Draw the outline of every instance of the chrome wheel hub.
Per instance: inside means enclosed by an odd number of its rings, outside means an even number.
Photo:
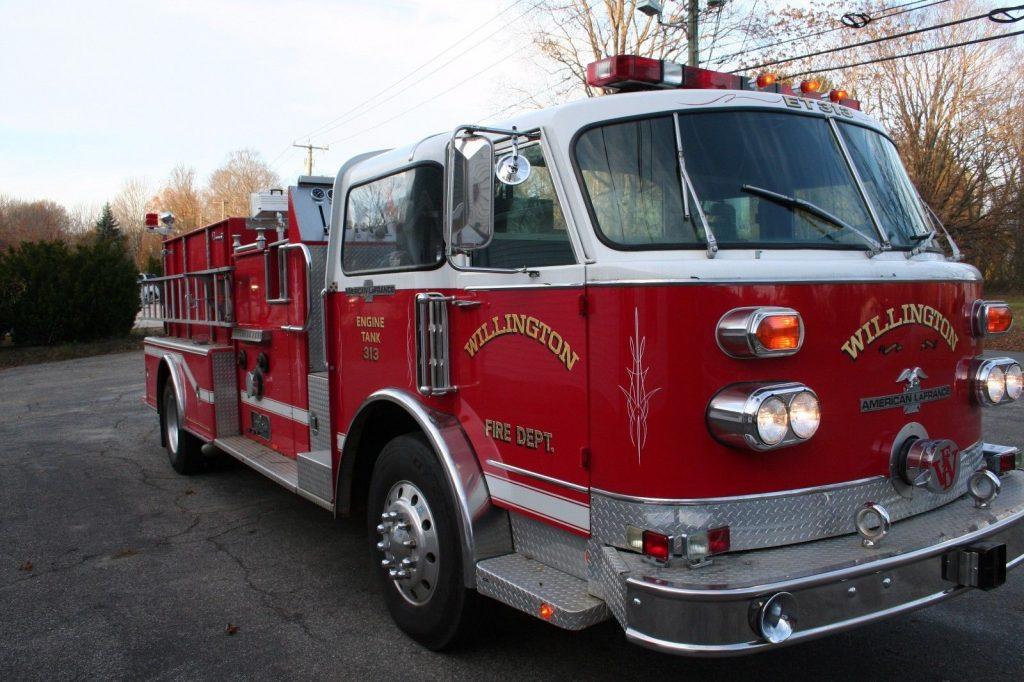
[[[376,527],[380,538],[376,546],[382,556],[381,563],[398,591],[409,602],[417,605],[427,603],[436,587],[440,556],[437,532],[431,510],[423,493],[413,484],[407,481],[400,481],[391,488],[386,498],[380,524]]]

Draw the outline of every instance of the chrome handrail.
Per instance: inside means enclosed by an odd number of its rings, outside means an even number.
[[[304,320],[302,326],[292,325],[283,325],[280,327],[283,331],[296,332],[305,332],[308,330],[312,305],[311,285],[310,278],[312,271],[312,259],[311,254],[307,246],[304,243],[298,242],[296,243],[278,243],[277,248],[281,251],[286,251],[294,249],[298,249],[304,258],[306,269],[306,284],[305,289],[306,307]]]

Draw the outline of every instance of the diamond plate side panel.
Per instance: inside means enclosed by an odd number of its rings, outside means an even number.
[[[948,493],[937,495],[919,489],[911,499],[901,496],[885,476],[849,485],[782,495],[754,496],[706,503],[666,504],[623,500],[593,491],[591,497],[591,534],[602,543],[629,550],[625,540],[626,526],[655,530],[670,535],[679,535],[726,525],[730,526],[731,548],[735,551],[773,547],[854,533],[854,515],[867,500],[882,505],[894,521],[908,518],[952,502],[966,493],[968,479],[983,463],[981,443],[962,452],[958,480]]]
[[[603,546],[598,542],[591,540],[588,544],[590,556],[594,558],[589,564],[590,582],[590,592],[599,596],[603,599],[611,612],[618,622],[625,627],[626,623],[626,607],[627,589],[625,580],[629,572],[629,568],[621,558],[618,550],[612,547]]]
[[[239,393],[237,387],[237,376],[235,370],[235,360],[234,353],[230,351],[213,353],[212,360],[213,387],[216,428],[215,437],[222,437],[236,436],[240,434],[239,409]]]
[[[553,614],[548,621],[564,629],[580,630],[607,619],[609,612],[604,602],[590,595],[587,590],[586,582],[516,553],[480,561],[477,565],[477,591],[531,615],[538,616],[541,604],[545,603],[553,606]]]
[[[581,579],[586,579],[587,573],[585,558],[587,539],[513,512],[509,514],[514,546],[517,553],[557,569],[563,572]]]
[[[327,255],[327,246],[320,246],[308,245],[311,258],[311,265],[307,284],[310,288],[310,296],[309,325],[307,331],[307,339],[309,363],[309,371],[314,372],[325,372],[327,368],[324,356],[324,347],[323,339],[325,331],[324,322],[323,299],[320,294],[325,280],[325,274]]]
[[[332,447],[330,429],[329,394],[327,373],[308,374],[309,420],[309,436],[311,449],[315,451],[330,451]]]
[[[328,449],[319,451],[298,453],[296,460],[297,466],[297,484],[298,488],[329,502],[333,496],[333,482],[331,460],[331,453]]]

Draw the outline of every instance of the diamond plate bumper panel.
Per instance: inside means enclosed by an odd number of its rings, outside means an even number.
[[[572,630],[584,629],[608,618],[608,610],[604,602],[588,594],[586,582],[538,562],[518,554],[509,554],[478,562],[477,567],[477,591],[533,616],[538,616],[542,604],[550,604],[552,611],[549,622],[562,628]]]
[[[885,476],[852,483],[778,494],[679,503],[658,503],[621,499],[594,490],[591,500],[591,534],[602,543],[628,550],[625,540],[627,526],[660,531],[667,535],[680,535],[725,525],[730,527],[732,549],[738,551],[774,547],[848,534],[855,531],[853,520],[856,512],[867,500],[884,506],[894,521],[908,518],[950,503],[965,494],[970,475],[983,466],[982,443],[962,451],[957,483],[946,493],[938,495],[919,490],[910,498],[902,496]]]
[[[926,606],[973,589],[943,578],[943,557],[983,541],[1006,544],[1007,567],[1012,569],[1024,563],[1024,472],[1013,472],[1004,477],[1002,492],[987,509],[977,509],[969,497],[894,524],[890,533],[876,548],[863,548],[858,535],[830,538],[794,546],[718,556],[710,566],[693,570],[673,564],[662,568],[645,562],[639,555],[606,547],[627,570],[619,573],[604,553],[592,571],[613,612],[617,612],[615,594],[625,591],[623,621],[628,639],[640,645],[672,653],[701,656],[727,656],[754,652],[780,645],[766,643],[750,626],[751,606],[766,596],[783,591],[793,594],[796,605],[795,632],[784,644],[802,641]]]

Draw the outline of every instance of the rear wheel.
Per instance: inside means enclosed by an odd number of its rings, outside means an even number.
[[[173,469],[178,473],[187,475],[195,472],[201,467],[203,460],[200,449],[202,444],[200,440],[183,428],[180,409],[172,384],[169,380],[164,387],[161,418],[161,425],[163,430],[169,461]]]
[[[475,610],[475,592],[464,587],[461,546],[455,507],[444,473],[431,447],[418,435],[404,435],[394,439],[385,446],[374,467],[368,499],[368,523],[372,554],[384,587],[385,599],[390,613],[398,626],[412,638],[434,651],[449,648],[465,638]]]

